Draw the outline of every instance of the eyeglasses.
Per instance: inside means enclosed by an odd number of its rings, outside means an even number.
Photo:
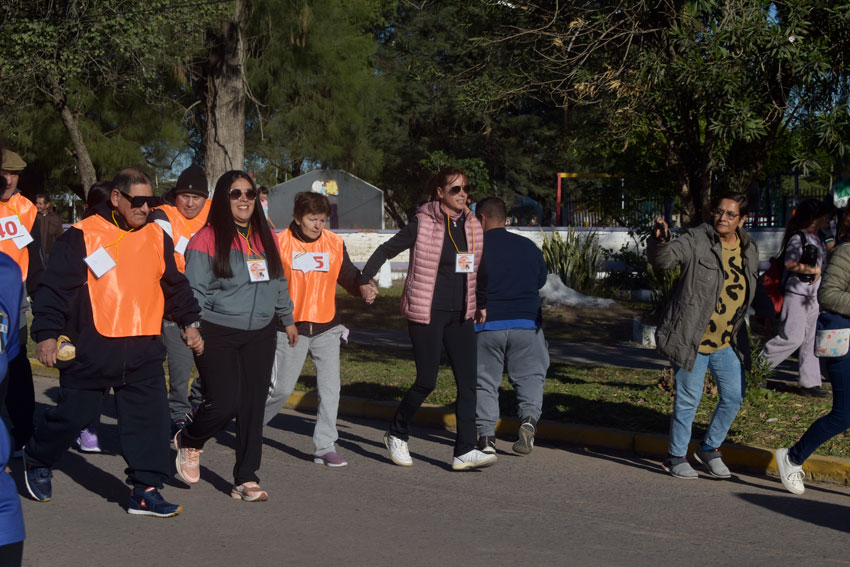
[[[243,192],[243,191],[237,188],[232,188],[229,193],[230,200],[236,201],[240,199],[243,193],[247,199],[251,201],[255,200],[258,194],[257,190],[253,188],[249,188]]]
[[[711,212],[716,217],[722,218],[724,217],[730,220],[733,220],[741,216],[741,214],[730,211],[725,211],[720,209],[716,209]]]
[[[146,203],[151,210],[162,203],[161,198],[157,196],[132,196],[124,192],[119,190],[119,193],[130,202],[131,208],[142,208]]]
[[[449,195],[453,196],[458,194],[461,190],[469,196],[470,190],[470,185],[455,185],[457,186],[450,187],[447,191]]]

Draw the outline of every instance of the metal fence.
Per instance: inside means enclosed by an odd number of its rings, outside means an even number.
[[[563,226],[596,227],[632,227],[645,224],[659,214],[671,220],[681,209],[680,200],[674,197],[644,197],[633,195],[624,187],[596,187],[585,185],[578,191],[565,192],[562,204],[561,217]],[[746,224],[747,228],[771,228],[784,227],[798,202],[807,198],[824,199],[827,195],[827,187],[813,183],[814,177],[804,175],[800,172],[772,174],[762,185],[753,187],[750,192],[750,213]]]

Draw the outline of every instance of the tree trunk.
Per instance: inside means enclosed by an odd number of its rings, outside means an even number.
[[[206,85],[205,99],[206,119],[206,129],[204,139],[204,160],[207,178],[212,188],[219,177],[228,170],[244,168],[245,127],[245,108],[246,94],[244,70],[245,52],[243,37],[246,15],[245,0],[235,0],[233,17],[224,23],[220,31],[209,33],[211,46],[205,71]]]
[[[60,115],[63,124],[71,140],[73,153],[79,173],[83,195],[87,197],[89,188],[97,181],[96,171],[79,127],[78,117],[67,104],[67,98],[64,90],[55,77],[50,78],[52,96],[54,105]]]

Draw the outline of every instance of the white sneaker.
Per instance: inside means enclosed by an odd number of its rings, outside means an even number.
[[[452,469],[458,471],[489,467],[496,463],[498,457],[494,454],[489,455],[477,449],[474,449],[462,455],[453,458],[452,465]]]
[[[400,466],[412,466],[413,462],[408,449],[408,443],[401,439],[386,432],[384,436],[384,443],[389,452],[391,460],[396,464]]]
[[[788,457],[788,448],[781,448],[776,450],[775,455],[780,478],[783,485],[789,492],[799,495],[804,493],[805,487],[803,481],[805,474],[801,466],[793,465]]]

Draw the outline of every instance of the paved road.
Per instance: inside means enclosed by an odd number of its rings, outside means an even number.
[[[660,472],[656,462],[631,455],[596,451],[574,446],[539,446],[528,458],[501,451],[497,466],[483,471],[463,473],[450,472],[451,434],[437,430],[420,430],[411,445],[415,466],[406,469],[389,464],[380,438],[387,423],[364,420],[340,420],[340,449],[351,465],[334,470],[312,463],[310,456],[313,415],[286,411],[267,427],[261,478],[272,499],[267,503],[248,504],[229,498],[233,450],[232,433],[221,433],[202,455],[202,482],[189,490],[175,480],[163,493],[186,508],[181,516],[171,519],[135,518],[124,513],[123,460],[115,454],[87,455],[69,452],[54,475],[54,500],[41,504],[23,497],[28,534],[23,564],[34,566],[124,566],[193,565],[252,567],[270,565],[446,565],[450,566],[555,565],[772,565],[850,564],[845,538],[850,527],[850,492],[832,487],[811,487],[803,497],[790,496],[775,480],[743,475],[731,481],[679,481]],[[104,417],[104,445],[115,450],[117,439],[114,419]],[[35,378],[40,401],[56,392],[54,379]],[[500,439],[500,450],[509,450],[509,441]],[[13,473],[20,479],[19,460]]]

